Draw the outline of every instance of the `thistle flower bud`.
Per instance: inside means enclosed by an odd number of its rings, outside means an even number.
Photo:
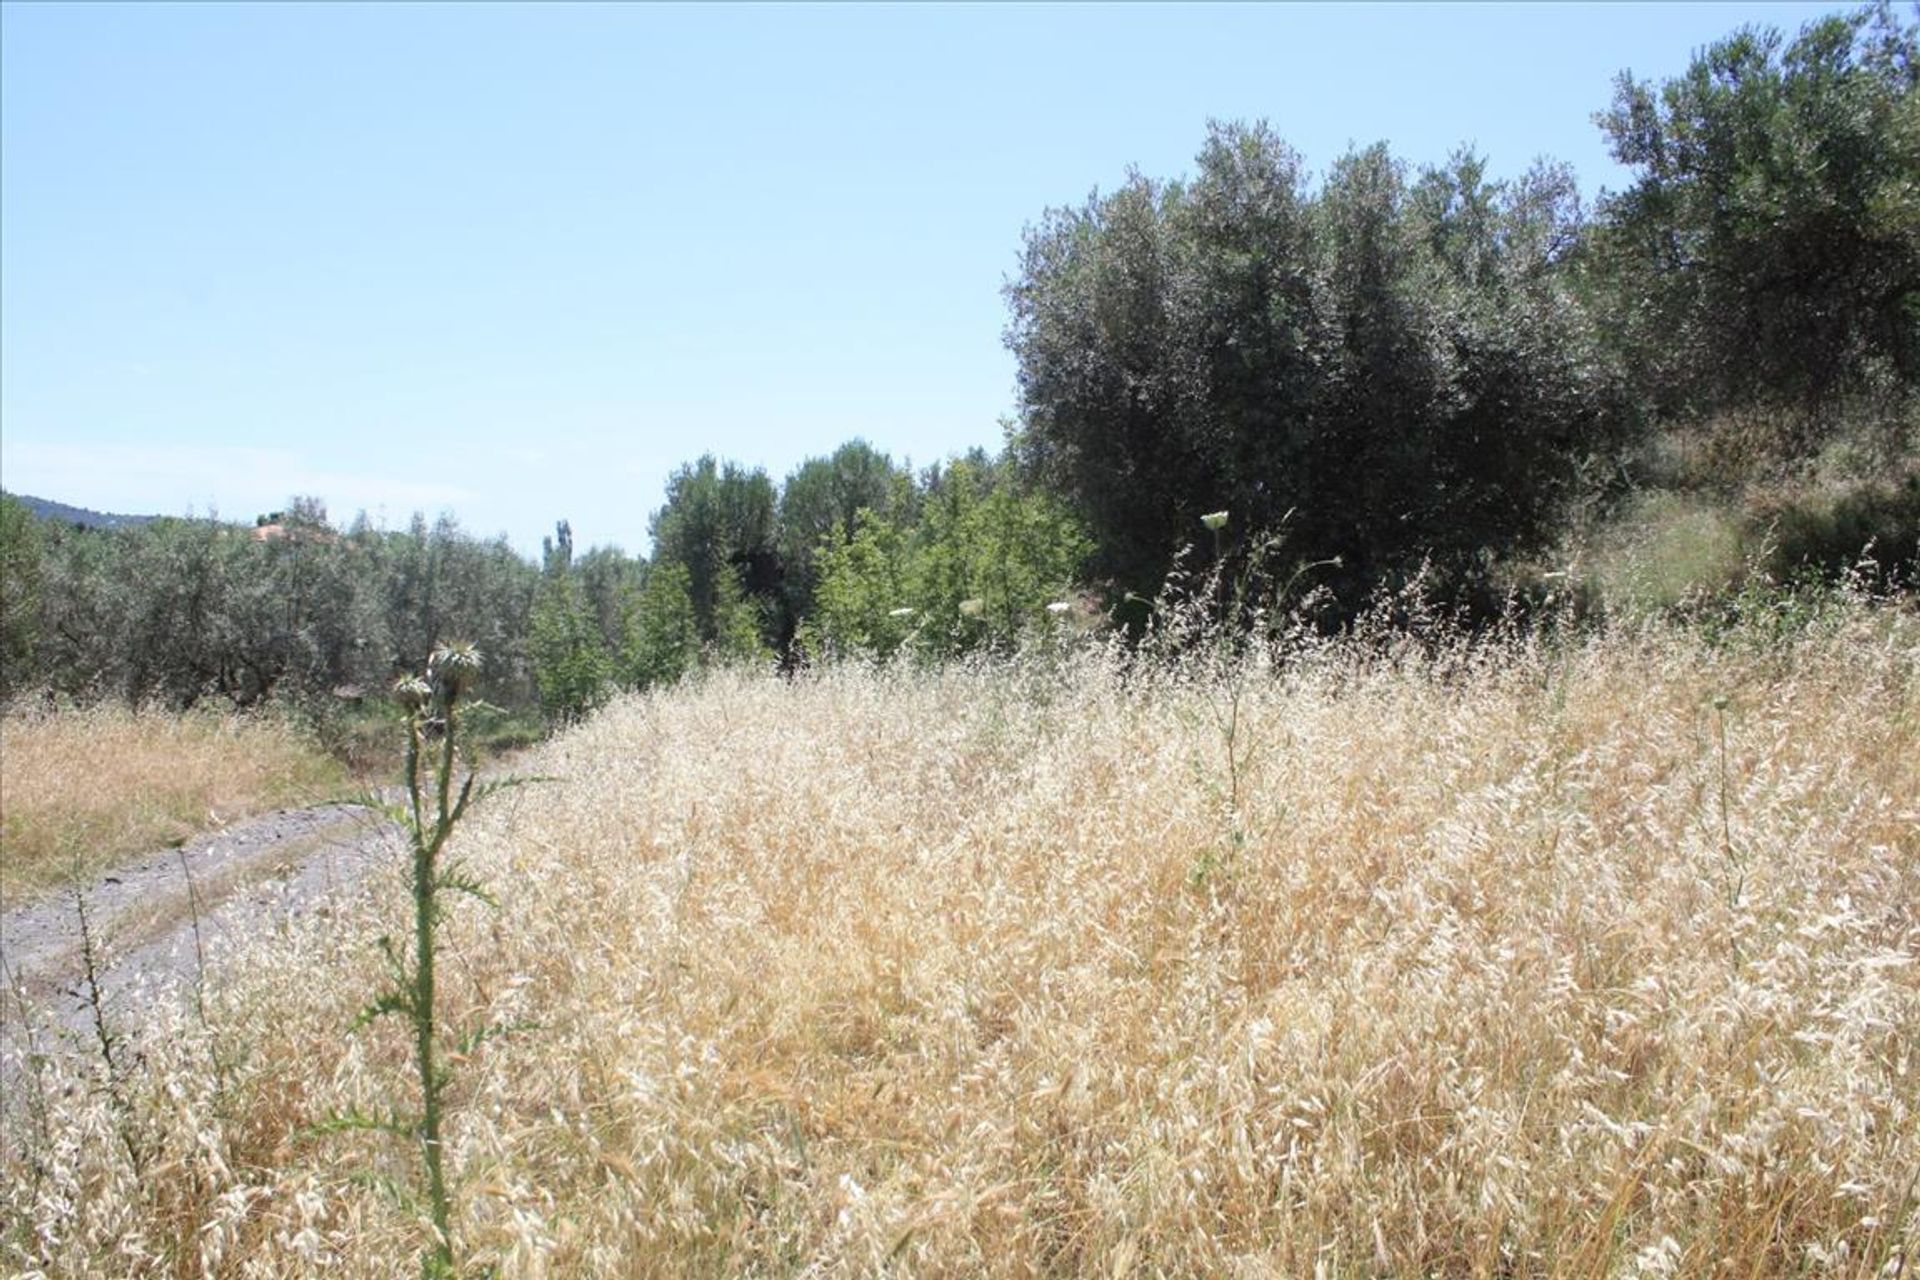
[[[481,656],[476,646],[468,643],[446,643],[436,649],[429,659],[428,672],[434,684],[450,699],[457,698],[471,688],[478,678],[482,663]]]
[[[392,687],[392,695],[401,708],[408,713],[415,713],[425,707],[432,697],[432,688],[422,677],[410,675],[399,678]]]

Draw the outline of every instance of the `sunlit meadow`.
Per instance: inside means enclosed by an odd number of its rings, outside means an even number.
[[[1719,643],[1652,625],[1573,640],[1303,644],[1284,662],[1218,670],[1218,655],[1133,664],[1098,646],[973,667],[717,675],[670,693],[620,701],[542,750],[527,767],[561,780],[504,794],[467,821],[453,850],[500,898],[452,908],[440,978],[448,1017],[501,1028],[454,1061],[448,1134],[460,1255],[472,1275],[1891,1276],[1914,1271],[1920,1226],[1920,619],[1859,607],[1786,641]],[[349,1024],[381,980],[376,937],[404,934],[408,902],[396,868],[355,911],[311,921],[220,959],[204,1017],[156,999],[138,1067],[112,1090],[85,1059],[22,1070],[10,1092],[0,1195],[0,1266],[31,1275],[395,1276],[417,1268],[426,1244],[408,1144],[387,1134],[319,1132],[328,1116],[412,1105],[403,1032]]]

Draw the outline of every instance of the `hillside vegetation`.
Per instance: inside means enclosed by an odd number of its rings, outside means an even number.
[[[621,701],[547,745],[534,764],[560,781],[514,792],[469,821],[451,852],[501,896],[450,915],[441,978],[447,1015],[504,1028],[457,1059],[447,1140],[462,1257],[502,1275],[1891,1275],[1920,1250],[1920,809],[1920,628],[1911,614],[1849,603],[1704,639],[1663,625],[1469,645],[1442,632],[1331,644],[1297,637],[1284,668],[1204,645],[1148,662],[1097,647],[935,669],[847,665],[792,681],[736,673]],[[357,912],[259,941],[208,992],[206,1025],[162,1001],[133,1070],[112,1087],[51,1062],[9,1100],[0,1235],[9,1268],[66,1275],[396,1275],[423,1247],[405,1140],[378,1133],[316,1133],[325,1118],[404,1104],[405,1036],[348,1027],[380,979],[377,936],[401,933],[407,896],[397,877]]]

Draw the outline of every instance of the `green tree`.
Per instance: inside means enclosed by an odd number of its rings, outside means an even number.
[[[127,650],[129,595],[125,566],[133,541],[142,534],[132,530],[81,529],[70,525],[50,524],[44,530],[43,585],[40,629],[37,639],[38,667],[49,685],[68,694],[114,693],[123,690]]]
[[[559,577],[547,584],[533,610],[529,643],[542,707],[551,720],[570,722],[590,712],[604,700],[613,674],[612,663],[601,634],[571,578]]]
[[[1099,548],[1095,571],[1128,587],[1156,582],[1190,517],[1218,505],[1219,472],[1193,420],[1197,381],[1178,355],[1175,283],[1185,266],[1172,217],[1182,198],[1181,188],[1134,175],[1112,195],[1092,197],[1082,208],[1050,210],[1027,235],[1021,273],[1006,291],[1013,317],[1006,338],[1017,359],[1024,429],[1019,442],[1025,463],[1039,472],[1050,487],[1069,496],[1094,531]]]
[[[190,704],[210,695],[244,706],[275,698],[314,708],[343,688],[376,689],[398,672],[423,667],[437,635],[473,635],[495,655],[482,679],[484,697],[523,707],[536,698],[527,652],[530,609],[542,574],[501,539],[483,543],[465,535],[449,517],[431,526],[418,516],[405,533],[380,533],[362,515],[345,534],[333,529],[318,498],[294,498],[286,509],[245,528],[212,519],[164,519],[109,531],[53,524],[43,527],[36,666],[44,678],[63,691]]]
[[[557,540],[548,540],[544,550],[545,570],[540,592],[532,611],[529,641],[535,679],[543,710],[552,721],[566,723],[584,716],[600,704],[608,694],[615,667],[596,616],[579,588],[572,561],[572,534],[567,521],[557,525]]]
[[[785,584],[788,606],[795,618],[811,614],[818,574],[814,556],[822,542],[832,536],[842,540],[854,537],[859,510],[869,510],[883,516],[892,514],[899,498],[911,485],[911,477],[888,456],[858,438],[841,446],[829,457],[808,459],[788,476],[780,492],[776,528],[776,543]]]
[[[1637,173],[1632,187],[1603,201],[1597,249],[1606,314],[1664,409],[1672,412],[1760,402],[1811,408],[1887,374],[1910,386],[1920,375],[1920,94],[1920,26],[1901,23],[1885,3],[1809,24],[1791,44],[1772,28],[1746,27],[1698,54],[1685,74],[1657,85],[1621,75],[1609,110],[1598,117],[1615,157]]]
[[[610,648],[619,648],[623,642],[627,618],[645,575],[645,566],[616,547],[595,547],[574,559],[574,570],[587,605]]]
[[[9,495],[0,492],[0,699],[29,684],[37,677],[36,654],[41,623],[44,541],[37,520],[25,505]]]
[[[914,532],[908,595],[918,619],[922,646],[938,653],[955,653],[982,645],[1009,646],[1047,625],[1049,607],[1070,594],[1092,546],[1062,502],[1043,490],[1022,484],[1010,456],[995,461],[977,451],[930,472],[920,520]]]
[[[465,636],[489,656],[479,687],[481,697],[505,705],[524,705],[536,697],[528,648],[533,603],[542,579],[542,570],[516,553],[503,537],[483,542],[465,533],[450,515],[429,524],[423,515],[415,514],[405,532],[354,538],[368,572],[378,579],[391,673],[421,670],[442,636]]]
[[[235,580],[245,583],[244,558],[252,544],[245,534],[211,519],[162,519],[134,531],[122,543],[126,553],[117,566],[122,576],[118,596],[126,608],[119,682],[129,700],[159,697],[179,705],[191,705],[209,692],[224,695],[245,706],[271,694],[279,674],[264,646],[249,647],[233,607]]]
[[[1348,153],[1312,191],[1297,155],[1263,126],[1214,125],[1191,181],[1159,183],[1135,174],[1118,190],[1075,209],[1051,211],[1028,235],[1021,273],[1008,290],[1024,420],[1016,445],[1022,463],[1070,500],[1097,542],[1094,571],[1116,586],[1150,594],[1203,513],[1227,507],[1243,529],[1288,527],[1290,552],[1304,561],[1340,561],[1333,586],[1351,603],[1429,561],[1464,590],[1490,556],[1543,541],[1587,454],[1611,447],[1627,422],[1624,397],[1577,299],[1565,260],[1580,218],[1568,175],[1542,167],[1515,184],[1490,183],[1473,155],[1414,176],[1381,145]]]
[[[689,578],[685,566],[673,560],[650,565],[640,587],[629,600],[621,656],[621,679],[628,686],[641,689],[674,684],[699,664],[702,643],[689,589]]]
[[[815,552],[819,573],[814,609],[801,631],[813,651],[891,656],[908,643],[923,656],[947,656],[983,645],[1010,646],[1049,625],[1048,607],[1069,593],[1091,546],[1059,499],[1022,481],[1010,455],[994,460],[979,450],[929,470],[916,503],[894,502],[895,516],[860,508],[850,535],[836,529],[823,537]]]
[[[916,611],[910,603],[911,551],[906,532],[893,521],[864,508],[857,513],[854,534],[849,538],[826,538],[815,553],[820,575],[814,615],[802,626],[803,643],[815,654],[865,654],[886,659],[898,651],[917,625]]]
[[[225,562],[223,590],[208,615],[209,664],[219,671],[213,689],[244,705],[272,696],[309,707],[324,706],[336,690],[352,687],[364,690],[385,683],[391,672],[377,570],[366,559],[363,545],[338,534],[327,521],[324,504],[317,498],[293,498],[270,536],[245,536],[223,526],[212,540],[214,552]]]
[[[713,660],[723,662],[755,661],[765,656],[769,650],[763,638],[767,630],[765,615],[774,605],[765,599],[756,601],[747,595],[739,571],[732,565],[724,567],[716,579],[712,632],[707,645],[707,655]]]
[[[1306,446],[1254,475],[1256,487],[1235,486],[1228,506],[1254,530],[1287,527],[1287,550],[1305,560],[1339,560],[1321,576],[1350,600],[1425,566],[1454,589],[1471,588],[1487,559],[1550,539],[1587,458],[1617,449],[1631,423],[1625,393],[1559,263],[1576,239],[1580,213],[1572,175],[1562,167],[1538,166],[1515,184],[1488,182],[1481,159],[1467,151],[1409,181],[1406,168],[1379,146],[1350,154],[1334,166],[1315,204],[1320,270],[1315,303],[1325,337],[1316,361]],[[1262,477],[1282,495],[1286,507],[1262,500]]]
[[[703,641],[712,644],[737,618],[727,612],[730,577],[748,597],[771,604],[778,601],[780,586],[774,542],[775,490],[765,471],[718,463],[710,454],[675,471],[668,480],[666,505],[652,518],[653,565],[674,561],[686,569],[689,594]]]

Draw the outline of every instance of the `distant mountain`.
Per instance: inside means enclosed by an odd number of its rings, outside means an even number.
[[[39,518],[96,528],[112,529],[140,526],[159,517],[150,515],[131,515],[104,513],[23,494],[10,494]]]

